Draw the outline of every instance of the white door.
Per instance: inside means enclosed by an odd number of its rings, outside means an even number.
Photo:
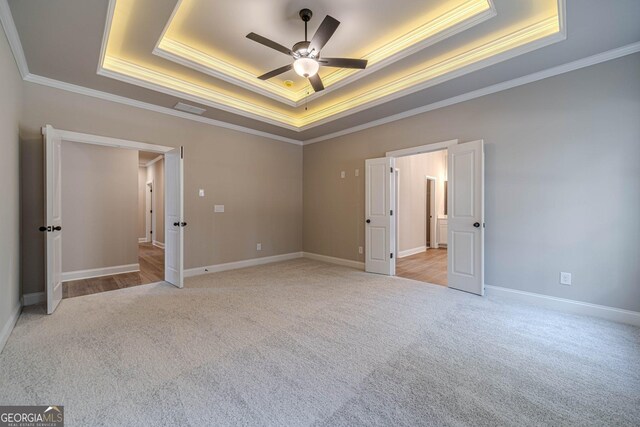
[[[52,315],[62,298],[62,283],[61,279],[62,261],[61,257],[62,249],[61,186],[61,138],[51,126],[47,125],[44,131],[45,135],[45,209],[44,226],[39,229],[45,233],[46,282],[47,302],[47,313]]]
[[[471,142],[452,146],[448,148],[448,241],[448,286],[457,289],[480,295],[484,295],[484,161],[483,140]]]
[[[395,224],[393,213],[395,198],[395,174],[394,170],[395,158],[366,159],[365,170],[365,267],[366,272],[390,275],[395,275]]]
[[[179,288],[183,288],[183,262],[184,228],[187,224],[184,220],[183,187],[183,157],[184,149],[181,147],[165,153],[165,280]]]

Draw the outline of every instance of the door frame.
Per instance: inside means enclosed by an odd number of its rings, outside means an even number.
[[[429,144],[386,152],[385,157],[396,158],[414,155],[418,154],[422,154],[444,150],[459,143],[459,139],[454,139],[441,142]],[[394,248],[393,252],[397,254],[399,249],[398,238],[393,239]],[[392,271],[396,271],[396,261],[397,257],[391,258],[392,267]],[[394,194],[391,206],[398,206],[397,194]],[[396,228],[396,221],[392,221],[392,227]],[[394,235],[398,236],[397,231]]]
[[[431,200],[428,200],[429,206],[433,212],[432,221],[429,221],[430,212],[426,212],[425,219],[425,230],[428,229],[431,241],[427,243],[425,235],[425,245],[426,249],[431,249],[429,248],[438,249],[438,244],[436,236],[437,228],[436,220],[439,209],[438,196],[438,178],[433,176],[425,175],[425,179],[427,188],[431,187],[433,180],[433,188],[431,194]]]
[[[142,151],[152,152],[157,153],[162,156],[166,153],[176,149],[176,147],[172,147],[122,139],[83,133],[58,129],[50,125],[47,125],[42,128],[42,134],[45,135],[49,132],[53,132],[64,141],[104,146]]]
[[[152,231],[155,230],[154,224],[156,223],[155,218],[156,211],[155,206],[155,198],[153,194],[153,190],[155,189],[155,184],[154,180],[150,180],[145,183],[145,237],[146,243],[153,243],[153,235]],[[147,206],[147,194],[150,202]]]

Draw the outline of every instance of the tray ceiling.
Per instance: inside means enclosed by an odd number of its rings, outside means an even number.
[[[519,0],[517,5],[486,0],[457,0],[390,2],[383,0],[354,2],[326,1],[315,13],[310,30],[311,35],[326,13],[341,21],[340,27],[323,52],[327,56],[368,58],[371,64],[368,70],[350,70],[323,68],[321,74],[327,90],[314,94],[293,71],[270,81],[257,80],[257,75],[290,62],[287,57],[246,39],[245,34],[256,31],[289,46],[303,38],[303,22],[295,17],[299,8],[293,3],[285,0],[240,2],[231,0],[177,0],[169,16],[154,7],[154,0],[111,0],[110,4],[98,74],[172,95],[295,131],[301,131],[382,103],[536,48],[564,39],[561,3],[557,0]],[[292,87],[285,86],[284,80],[294,81]]]
[[[395,3],[384,0],[326,0],[310,2],[306,0],[55,0],[0,0],[0,17],[24,80],[39,84],[293,143],[310,143],[412,115],[610,59],[640,51],[640,3],[636,0],[603,1],[597,0],[404,0]],[[328,13],[342,23],[322,53],[337,57],[360,57],[381,51],[385,53],[366,70],[341,75],[334,69],[321,69],[321,76],[328,81],[326,91],[306,96],[306,83],[294,74],[283,75],[264,88],[255,76],[287,63],[288,57],[244,38],[248,32],[255,32],[289,46],[303,38],[303,25],[297,14],[303,7],[312,7],[315,14],[308,27],[311,36]],[[173,109],[179,101],[206,109],[200,116]],[[218,68],[212,62],[219,61],[249,76],[248,80]],[[200,55],[195,58],[166,46],[175,42]],[[398,52],[384,50],[389,44],[399,46]],[[291,89],[283,85],[285,79],[294,81]],[[417,42],[410,34],[420,33]]]

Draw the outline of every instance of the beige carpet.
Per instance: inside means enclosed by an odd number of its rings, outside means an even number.
[[[55,315],[45,316],[41,307],[30,307],[22,314],[0,358],[0,404],[64,404],[68,426],[231,425],[581,425],[640,425],[640,328],[484,298],[410,280],[384,277],[308,260],[299,260],[191,278],[182,291],[167,285],[150,285],[64,300]]]

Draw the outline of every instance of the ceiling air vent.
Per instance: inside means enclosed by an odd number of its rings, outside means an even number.
[[[180,102],[178,102],[174,107],[174,109],[193,114],[202,115],[206,110],[202,108],[190,105]]]

